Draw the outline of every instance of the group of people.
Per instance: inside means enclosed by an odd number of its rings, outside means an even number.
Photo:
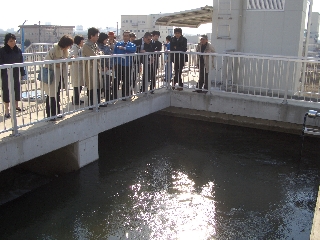
[[[99,62],[98,67],[94,68],[93,64],[93,60],[87,61],[72,61],[70,68],[71,81],[73,88],[72,104],[79,105],[84,103],[80,98],[80,94],[84,85],[86,87],[90,106],[96,105],[93,98],[95,90],[97,93],[97,100],[100,107],[107,106],[100,102],[100,95],[103,91],[107,101],[118,98],[118,90],[121,85],[123,101],[130,95],[130,87],[132,83],[135,86],[136,75],[142,73],[142,85],[140,91],[145,92],[147,89],[146,83],[150,82],[150,89],[152,94],[156,86],[156,77],[159,65],[160,52],[164,44],[165,51],[165,81],[171,81],[172,73],[172,63],[174,71],[173,86],[178,84],[180,89],[183,89],[182,72],[184,65],[188,61],[187,48],[187,40],[182,34],[182,28],[174,28],[174,36],[166,36],[166,43],[162,44],[159,40],[160,35],[160,31],[146,32],[141,39],[136,39],[135,34],[125,30],[122,35],[122,40],[116,41],[115,36],[113,32],[105,33],[100,33],[97,28],[92,27],[88,29],[88,34],[86,42],[83,36],[76,35],[74,39],[66,35],[61,38],[45,56],[45,60],[55,60],[69,58],[88,57],[102,55],[114,55],[109,58],[102,58]],[[54,70],[54,80],[50,83],[44,83],[44,90],[46,94],[46,111],[47,117],[61,117],[60,112],[60,89],[67,85],[68,73],[68,64],[55,63],[57,64],[48,64],[43,67]],[[0,49],[0,65],[4,64],[23,63],[22,51],[16,46],[16,38],[14,34],[7,34],[5,37],[5,46]],[[200,55],[198,58],[199,78],[198,87],[208,87],[209,55]],[[2,88],[3,92],[2,97],[5,104],[5,117],[10,119],[9,106],[9,91],[7,70],[1,70]],[[14,68],[13,71],[15,98],[17,111],[24,111],[17,105],[20,100],[20,78],[25,75],[24,68]],[[196,51],[203,53],[214,52],[214,48],[210,44],[206,35],[202,35],[201,39]],[[101,81],[94,82],[93,75],[102,76]],[[150,54],[142,54],[137,57],[133,57],[132,53],[152,53]],[[127,56],[122,56],[126,54],[132,54]],[[95,69],[98,71],[94,74]]]

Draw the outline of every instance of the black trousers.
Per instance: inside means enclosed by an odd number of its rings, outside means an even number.
[[[93,95],[94,91],[92,88],[91,90],[87,90],[87,94],[89,98],[89,102],[90,106],[95,105],[93,99]],[[97,103],[100,103],[101,99],[100,94],[100,89],[95,90],[97,91]]]
[[[105,100],[108,101],[113,99],[113,95],[110,94],[110,90],[111,86],[112,78],[110,75],[104,74],[102,75],[103,85],[103,91],[105,96]]]
[[[54,115],[60,114],[60,97],[61,81],[59,81],[59,83],[56,94],[56,97],[49,97],[47,94],[46,101],[46,113],[47,117],[56,116]]]
[[[204,85],[204,89],[208,89],[208,73],[206,73],[206,68],[205,70],[204,64],[200,64],[199,67],[199,79],[198,88],[202,88],[203,84]]]
[[[174,73],[175,71],[174,78],[174,86],[177,82],[181,88],[182,86],[183,88],[182,76],[182,72],[185,62],[180,58],[176,59],[175,58],[174,65]]]
[[[148,77],[147,82],[151,82],[150,89],[151,90],[153,90],[155,88],[156,82],[156,72],[155,65],[153,64],[148,64],[147,67]],[[142,78],[143,82],[142,84],[143,86],[143,92],[147,91],[146,90],[146,77],[144,73]]]
[[[73,92],[73,97],[74,95],[73,100],[73,104],[78,105],[80,104],[80,100],[79,97],[82,90],[82,86],[78,87],[74,87]]]
[[[115,67],[115,77],[116,75],[115,83],[113,89],[114,99],[118,98],[117,97],[117,93],[120,82],[122,79],[123,84],[122,85],[122,97],[130,96],[129,95],[129,91],[131,80],[130,78],[131,74],[131,66],[127,66],[117,65]]]
[[[10,102],[9,95],[9,91],[8,76],[6,74],[1,76],[2,80],[2,87],[3,93],[2,98],[3,102],[8,103]],[[14,78],[14,89],[15,101],[20,101],[20,84],[19,75],[17,76],[14,75],[13,80]]]

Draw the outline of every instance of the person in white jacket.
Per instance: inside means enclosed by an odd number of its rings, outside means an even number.
[[[83,85],[84,87],[83,70],[83,66],[82,61],[77,61],[73,62],[70,68],[71,81],[73,88],[73,93],[72,104],[79,105],[84,103],[85,102],[79,99],[79,98],[82,88]],[[74,37],[74,43],[70,50],[69,55],[70,58],[74,58],[81,57],[81,48],[83,47],[84,41],[84,37],[78,35]]]
[[[54,71],[54,77],[53,81],[49,84],[43,82],[43,86],[46,96],[47,94],[46,101],[46,113],[47,117],[51,117],[56,116],[60,113],[60,90],[62,87],[67,85],[68,74],[67,67],[67,63],[57,63],[56,65],[52,64],[44,66]],[[70,48],[73,44],[73,39],[69,36],[65,35],[59,40],[58,44],[54,44],[54,47],[46,54],[45,60],[56,60],[68,58]],[[57,116],[61,117],[61,115]]]
[[[200,88],[208,89],[208,75],[210,67],[214,68],[214,63],[213,58],[212,56],[212,61],[210,65],[209,60],[209,55],[202,55],[198,54],[198,60],[197,64],[199,68],[199,81],[196,87],[202,89]],[[196,51],[200,53],[214,53],[215,51],[214,47],[208,41],[208,39],[207,35],[202,35],[200,41],[200,42],[196,48]]]

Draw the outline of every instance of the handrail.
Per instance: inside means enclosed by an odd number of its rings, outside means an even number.
[[[223,91],[227,93],[247,94],[260,96],[281,98],[284,104],[291,100],[296,100],[308,102],[314,97],[314,102],[320,102],[320,92],[316,88],[310,88],[315,84],[320,84],[314,72],[320,72],[320,60],[307,58],[292,58],[285,56],[276,56],[241,54],[233,52],[221,54],[217,53],[179,52],[162,51],[161,52],[151,53],[107,55],[88,57],[71,58],[55,60],[44,60],[45,52],[23,53],[24,57],[28,59],[23,63],[0,65],[0,69],[5,69],[9,72],[18,67],[26,68],[27,76],[21,84],[22,93],[28,96],[32,95],[33,99],[25,99],[28,111],[17,115],[17,118],[21,118],[16,125],[9,123],[13,119],[2,120],[0,108],[0,127],[3,123],[2,132],[12,131],[16,134],[18,129],[29,124],[35,124],[49,118],[39,116],[45,113],[45,103],[38,101],[37,97],[40,93],[44,101],[44,84],[37,80],[37,76],[42,73],[44,65],[58,65],[68,70],[65,89],[61,91],[65,107],[63,114],[71,114],[77,111],[81,111],[93,107],[88,103],[84,106],[75,107],[70,104],[73,88],[71,65],[81,66],[78,77],[82,78],[89,73],[89,78],[97,79],[88,86],[100,89],[99,81],[115,81],[115,69],[111,65],[119,58],[129,57],[135,60],[131,67],[134,67],[131,72],[130,78],[136,77],[136,85],[130,82],[130,95],[104,100],[111,102],[143,93],[151,93],[151,90],[142,90],[142,84],[149,85],[149,79],[142,77],[152,74],[146,70],[150,66],[146,63],[143,72],[139,71],[140,66],[134,65],[142,55],[147,59],[159,59],[159,63],[155,89],[171,89],[175,85],[166,78],[171,75],[175,75],[171,61],[175,54],[183,54],[188,55],[189,59],[182,72],[184,77],[183,84],[185,89],[200,89],[204,86],[196,86],[199,80],[199,55],[209,59],[212,64],[208,72],[209,80],[206,92],[212,94],[216,91]],[[308,63],[312,68],[308,68],[307,80],[305,84],[299,81],[302,71],[302,63]],[[107,71],[104,71],[105,67],[112,70],[109,80],[105,79]],[[31,116],[32,114],[29,109],[35,109],[37,117],[35,122]],[[96,67],[102,71],[92,74],[91,67]],[[99,99],[95,90],[92,99]],[[60,68],[54,68],[57,74],[61,73]],[[94,101],[94,107],[98,108],[99,104]],[[29,123],[24,117],[28,113]]]

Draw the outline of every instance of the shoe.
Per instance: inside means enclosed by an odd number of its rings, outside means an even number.
[[[72,101],[72,105],[79,105],[83,104],[85,103],[83,102],[85,101],[81,100],[80,99],[80,104],[79,103],[79,102],[78,102],[74,104],[73,97],[72,95],[71,99]]]
[[[76,103],[74,104],[72,101],[72,105],[78,105],[84,104],[84,101],[82,100],[80,100],[80,103]]]
[[[26,110],[19,108],[21,107],[16,107],[16,111],[21,112],[21,111],[25,111]]]
[[[11,117],[10,113],[6,114],[3,116],[8,119],[9,118]]]
[[[58,118],[62,118],[64,116],[62,114],[58,114],[57,117]]]
[[[149,93],[154,94],[154,90],[153,90]]]
[[[100,104],[99,107],[107,107],[107,104]]]

